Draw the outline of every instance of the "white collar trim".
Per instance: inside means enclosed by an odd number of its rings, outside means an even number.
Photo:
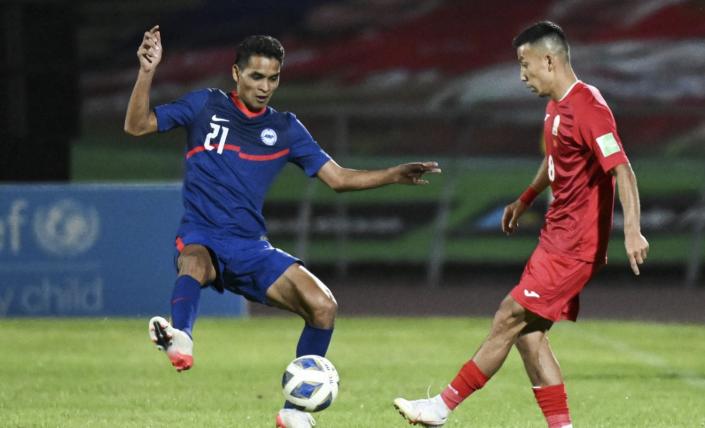
[[[583,83],[578,79],[569,87],[565,93],[558,101],[559,102],[563,101],[577,84],[579,83]]]

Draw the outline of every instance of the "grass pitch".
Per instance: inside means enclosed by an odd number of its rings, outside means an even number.
[[[302,323],[298,318],[200,319],[196,329],[195,368],[179,375],[147,339],[146,319],[22,319],[0,320],[0,426],[13,427],[272,427],[282,400],[279,383],[282,371],[292,358]],[[557,324],[550,336],[564,373],[575,427],[705,427],[705,330],[702,326],[592,321]],[[433,395],[447,383],[487,333],[488,319],[438,318],[340,318],[328,357],[335,363],[341,377],[340,395],[331,408],[317,415],[318,427],[407,427],[390,403],[398,394],[410,398],[424,397],[428,386]],[[517,354],[513,350],[501,371],[481,390],[457,409],[447,427],[546,427]]]

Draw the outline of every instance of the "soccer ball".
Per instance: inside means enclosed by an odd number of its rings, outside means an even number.
[[[297,358],[288,365],[282,377],[282,391],[285,399],[297,409],[310,412],[317,412],[325,409],[330,406],[338,394],[339,382],[339,376],[336,369],[330,361],[323,357],[315,355],[306,355]]]

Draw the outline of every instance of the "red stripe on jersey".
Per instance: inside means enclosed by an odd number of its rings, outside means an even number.
[[[240,152],[239,155],[243,159],[255,161],[265,161],[277,159],[281,157],[285,156],[291,151],[288,148],[268,155],[252,155]]]
[[[179,237],[177,237],[175,241],[175,244],[178,252],[182,252],[184,245],[182,239]]]
[[[288,148],[271,154],[263,155],[256,155],[244,153],[241,152],[241,148],[242,147],[230,144],[226,144],[223,146],[223,150],[233,151],[239,153],[239,157],[246,160],[257,161],[267,161],[276,159],[280,158],[289,154],[290,150]],[[186,155],[186,159],[188,159],[197,153],[205,151],[205,146],[199,146],[189,151]]]
[[[192,156],[197,153],[205,150],[205,147],[203,146],[200,146],[196,147],[186,153],[186,159],[188,159]]]

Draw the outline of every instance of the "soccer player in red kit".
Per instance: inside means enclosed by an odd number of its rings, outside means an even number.
[[[554,198],[546,215],[538,246],[528,261],[519,282],[501,303],[495,315],[489,335],[442,393],[432,398],[411,401],[400,398],[394,399],[394,405],[409,422],[429,426],[443,426],[452,410],[475,391],[481,388],[501,367],[512,346],[517,347],[533,387],[533,392],[550,428],[572,428],[563,378],[558,363],[549,345],[547,334],[553,323],[565,319],[575,321],[578,313],[578,297],[584,286],[606,262],[606,254],[613,213],[615,181],[624,214],[625,247],[633,273],[639,276],[639,266],[646,259],[649,245],[640,230],[640,207],[636,180],[619,138],[612,112],[597,89],[577,79],[570,63],[569,45],[561,28],[552,22],[542,21],[524,30],[513,41],[520,65],[520,77],[533,93],[549,99],[544,120],[546,155],[532,183],[518,199],[505,207],[501,227],[509,235],[517,229],[519,219],[537,195],[550,185]]]

